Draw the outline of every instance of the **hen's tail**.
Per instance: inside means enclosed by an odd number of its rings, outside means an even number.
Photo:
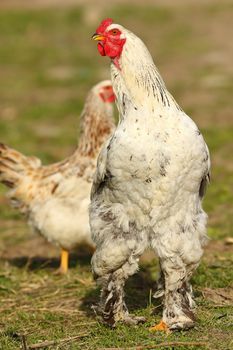
[[[11,188],[15,188],[21,179],[30,169],[34,169],[40,166],[41,164],[40,160],[35,157],[27,157],[15,150],[9,147],[2,143],[0,143],[0,182]]]

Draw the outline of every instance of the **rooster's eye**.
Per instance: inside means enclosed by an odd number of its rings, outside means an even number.
[[[112,35],[117,35],[118,34],[118,30],[117,29],[113,29],[111,32]]]

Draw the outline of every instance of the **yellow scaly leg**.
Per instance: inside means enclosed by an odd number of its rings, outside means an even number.
[[[61,274],[67,274],[68,270],[69,254],[70,253],[66,250],[62,248],[61,251],[60,265],[59,269],[54,273],[58,275]]]

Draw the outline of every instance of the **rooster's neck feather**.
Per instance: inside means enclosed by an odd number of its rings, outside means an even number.
[[[158,108],[174,108],[178,110],[182,110],[168,91],[163,80],[158,71],[148,50],[142,41],[132,33],[126,30],[126,42],[119,61],[120,69],[119,69],[112,63],[112,78],[114,90],[118,100],[118,107],[122,110],[120,111],[121,117],[125,112],[121,109],[124,105],[124,99],[128,99],[134,107],[139,108],[147,103],[149,110],[153,112]]]

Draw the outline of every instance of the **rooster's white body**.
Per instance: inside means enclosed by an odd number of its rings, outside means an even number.
[[[207,147],[196,125],[181,109],[167,90],[146,47],[140,39],[120,25],[112,24],[107,30],[118,28],[126,41],[118,62],[111,62],[111,76],[120,116],[120,121],[114,134],[99,156],[98,165],[92,190],[92,198],[90,210],[90,220],[93,239],[97,248],[92,260],[94,274],[102,281],[102,290],[100,307],[104,321],[114,326],[118,320],[133,323],[141,320],[130,316],[125,305],[123,287],[127,278],[137,271],[140,256],[149,245],[154,249],[160,259],[161,273],[155,296],[161,296],[165,294],[163,320],[171,329],[191,327],[193,323],[193,314],[191,310],[194,306],[189,279],[199,262],[203,252],[202,247],[206,240],[206,215],[202,209],[201,200],[208,177],[210,164]]]

